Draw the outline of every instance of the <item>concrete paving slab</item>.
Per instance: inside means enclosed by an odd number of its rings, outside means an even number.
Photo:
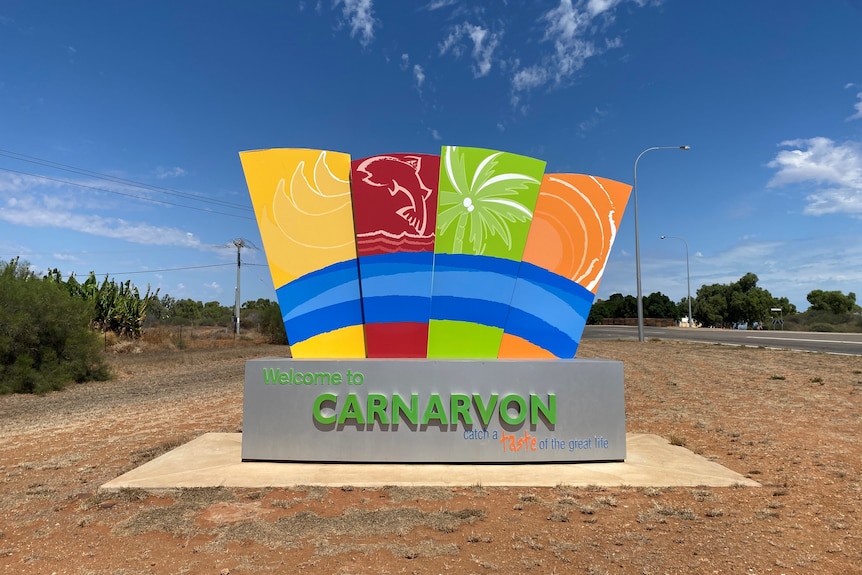
[[[136,488],[148,490],[218,486],[244,488],[292,487],[302,485],[371,487],[382,486],[518,486],[551,487],[561,484],[573,486],[618,486],[647,487],[696,486],[727,487],[737,484],[756,487],[760,484],[678,446],[670,445],[664,438],[649,434],[626,434],[627,458],[625,462],[597,463],[545,463],[516,465],[490,464],[382,464],[241,462],[241,433],[208,433],[102,485],[105,490]]]

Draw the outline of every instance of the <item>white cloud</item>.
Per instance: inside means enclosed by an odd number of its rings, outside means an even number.
[[[596,127],[602,120],[602,119],[608,115],[608,111],[596,107],[591,115],[587,119],[580,122],[579,125],[579,130],[582,134]]]
[[[612,19],[614,9],[620,4],[622,0],[591,0],[574,6],[571,0],[560,0],[559,5],[543,14],[539,21],[546,26],[542,41],[551,45],[553,49],[542,56],[539,63],[529,65],[516,70],[512,78],[512,87],[514,92],[527,92],[548,84],[555,86],[562,84],[582,68],[587,60],[608,50],[621,47],[623,42],[620,37],[607,38],[597,44],[595,36],[599,27],[595,23],[596,18],[601,18],[606,22]],[[516,95],[512,103],[519,102]]]
[[[860,100],[854,105],[855,113],[847,118],[848,121],[858,119],[862,119],[862,92],[858,92],[857,96]]]
[[[438,141],[442,140],[442,137],[437,129],[431,129],[431,134],[433,139]]]
[[[217,282],[213,281],[214,282],[204,284],[204,287],[208,288],[217,292],[222,292],[221,287]]]
[[[427,10],[436,10],[440,8],[449,6],[455,4],[458,0],[432,0],[426,7]]]
[[[473,71],[474,77],[485,77],[490,71],[493,64],[493,55],[498,46],[502,36],[502,32],[492,32],[488,29],[478,25],[466,22],[454,27],[439,46],[440,56],[450,53],[459,58],[464,50],[464,40],[469,39],[472,43],[471,56],[473,60]]]
[[[474,74],[478,77],[482,77],[487,75],[491,69],[493,53],[499,42],[499,35],[490,33],[486,29],[475,26],[469,33],[470,37],[474,44],[473,55],[478,71],[474,67]]]
[[[104,217],[96,215],[53,211],[46,209],[0,209],[0,220],[19,225],[66,229],[97,236],[127,241],[135,244],[177,246],[197,248],[201,247],[200,242],[194,235],[190,236],[179,229],[159,226],[138,222],[130,222],[124,219]]]
[[[421,89],[425,79],[425,75],[422,66],[416,64],[413,68],[413,72],[417,87]]]
[[[377,22],[373,14],[373,0],[336,0],[335,5],[344,4],[342,12],[350,27],[351,31],[351,37],[359,36],[360,45],[367,46],[374,40],[374,29]]]
[[[409,54],[407,53],[402,53],[401,58],[401,62],[400,66],[402,70],[406,70],[409,66],[410,61]]]
[[[179,167],[173,167],[169,168],[161,167],[157,167],[155,177],[158,179],[163,179],[174,178],[184,176],[188,173],[185,170]]]
[[[838,145],[830,139],[822,137],[815,138],[784,141],[779,145],[792,149],[781,150],[767,166],[778,170],[768,184],[769,187],[778,187],[790,184],[798,184],[811,183],[825,186],[808,195],[804,214],[819,215],[831,213],[846,213],[862,218],[862,146],[857,142],[849,141]]]
[[[522,69],[515,73],[512,80],[514,91],[529,91],[542,85],[548,81],[548,72],[542,67],[537,65]]]
[[[596,16],[609,10],[610,10],[620,3],[620,0],[589,0],[587,3],[587,10],[591,16]]]

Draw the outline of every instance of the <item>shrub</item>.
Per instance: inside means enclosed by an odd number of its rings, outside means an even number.
[[[101,340],[88,326],[93,313],[89,303],[71,295],[57,282],[37,278],[24,264],[15,259],[8,263],[0,262],[0,330],[0,393],[43,393],[61,389],[72,382],[107,379],[109,374],[101,352]]]

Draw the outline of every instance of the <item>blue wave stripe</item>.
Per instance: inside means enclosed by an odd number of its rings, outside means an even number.
[[[575,336],[565,333],[538,318],[518,309],[511,308],[506,326],[505,332],[522,338],[550,352],[560,358],[571,358],[575,356],[580,338],[580,332]]]
[[[517,277],[521,262],[507,259],[489,256],[457,254],[437,253],[434,256],[434,271],[442,270],[447,271],[463,270],[464,271],[482,271],[495,273],[512,277]]]
[[[433,252],[403,252],[359,257],[359,263],[364,315],[366,323],[418,322],[428,323],[430,316],[433,256]]]
[[[437,253],[434,260],[433,287],[431,306],[431,319],[455,320],[502,328],[505,324],[520,263],[512,260],[487,256]]]
[[[360,269],[360,274],[364,275],[366,271],[372,275],[382,275],[376,270],[379,268],[389,268],[394,271],[419,271],[432,268],[435,255],[431,252],[395,252],[397,253],[378,254],[367,256],[360,256],[358,260]]]
[[[363,296],[363,309],[366,323],[398,323],[403,322],[428,323],[430,316],[430,298],[426,298],[392,295],[380,297],[370,297]]]
[[[362,325],[363,321],[362,314],[362,308],[358,299],[357,300],[341,302],[326,308],[320,309],[289,319],[284,320],[288,340],[290,344],[295,344],[320,334],[351,326]],[[277,291],[280,306],[281,298]]]
[[[432,308],[431,319],[440,320],[449,320],[470,322],[493,327],[504,328],[506,318],[509,310],[508,303],[504,304],[496,302],[478,299],[462,298],[446,296],[435,296],[432,300]]]
[[[289,320],[340,304],[347,302],[354,301],[361,306],[359,301],[360,297],[359,282],[358,278],[355,278],[343,284],[324,291],[306,301],[297,304],[297,302],[288,300],[289,304],[293,304],[292,308],[288,307],[286,313],[282,307],[285,320]],[[285,299],[290,296],[285,295]]]
[[[511,299],[511,307],[532,315],[562,332],[568,333],[568,326],[577,325],[586,319],[582,311],[589,312],[589,306],[579,298],[574,298],[574,302],[564,300],[542,286],[520,279],[516,283],[513,295]]]
[[[288,339],[291,344],[299,343],[317,335],[350,326],[363,324],[358,275],[358,265],[355,259],[333,264],[300,277],[278,288],[276,294],[282,313]]]
[[[531,264],[523,264],[522,275],[517,280],[512,300],[512,306],[535,316],[565,332],[570,333],[564,326],[572,323],[576,325],[581,321],[585,321],[594,300],[594,294],[582,286],[568,279]]]
[[[581,337],[594,298],[594,294],[576,282],[530,263],[523,263],[512,298],[512,309],[505,328],[506,332],[523,338],[553,353],[559,357],[573,357]]]
[[[434,283],[433,290],[432,305],[440,297],[450,297],[483,300],[508,305],[511,300],[516,278],[488,272],[454,271],[445,271],[435,270],[433,278]]]
[[[318,309],[359,298],[358,265],[355,259],[333,264],[300,277],[276,289],[278,295],[282,313],[287,318],[297,317]]]
[[[528,262],[523,262],[519,272],[519,278],[535,284],[540,284],[550,291],[554,292],[557,296],[568,301],[571,297],[588,301],[591,305],[594,299],[594,294],[584,287],[570,279]]]

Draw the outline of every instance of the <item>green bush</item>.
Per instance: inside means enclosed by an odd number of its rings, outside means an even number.
[[[270,343],[285,345],[288,343],[282,314],[278,303],[262,298],[255,301],[248,301],[243,304],[243,309],[241,313],[241,328],[249,329],[255,327],[263,334],[268,335]]]
[[[89,303],[73,296],[61,285],[54,281],[38,278],[16,259],[8,263],[0,262],[0,364],[0,394],[15,393],[34,393],[41,394],[60,389],[73,382],[107,379],[109,372],[102,355],[100,337],[88,327],[93,311]]]

